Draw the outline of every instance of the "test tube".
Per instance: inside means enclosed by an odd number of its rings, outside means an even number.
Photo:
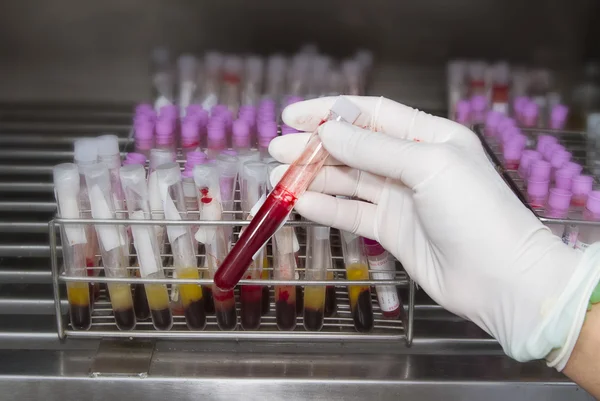
[[[151,220],[151,214],[148,191],[144,167],[140,165],[131,165],[121,168],[120,175],[127,206],[129,217],[136,220]],[[144,278],[165,278],[159,248],[153,227],[145,225],[132,225],[131,228],[138,259],[140,276]],[[145,293],[154,326],[158,330],[169,330],[172,326],[173,321],[169,301],[169,297],[166,285],[162,284],[138,284],[135,290]]]
[[[200,213],[200,220],[222,220],[221,191],[219,185],[219,172],[217,167],[213,165],[197,165],[194,169],[194,178],[197,190]],[[206,258],[210,278],[214,277],[216,270],[228,251],[228,244],[225,230],[221,227],[200,226],[196,234],[196,239],[205,246]],[[234,290],[220,290],[214,285],[207,287],[203,287],[203,292],[210,291],[214,300],[214,308],[218,325],[221,330],[234,330],[237,324],[237,314],[235,306]]]
[[[591,245],[599,240],[600,240],[600,230],[598,225],[580,225],[578,235],[575,244],[575,248],[584,251]],[[589,221],[600,222],[600,191],[592,191],[587,198],[585,207],[583,213],[583,220]]]
[[[80,179],[79,204],[82,218],[90,219],[92,216],[87,184],[85,178],[85,172],[88,167],[97,163],[98,159],[96,139],[90,138],[83,138],[74,141],[74,159],[75,163],[78,167]],[[84,229],[86,235],[87,243],[85,247],[85,258],[86,268],[94,267],[98,265],[98,260],[97,256],[99,253],[98,241],[96,233],[92,225],[86,225]],[[98,298],[100,287],[99,283],[90,283],[89,288],[92,298],[92,306],[94,301]],[[99,276],[100,270],[87,269],[87,276]]]
[[[550,218],[565,219],[568,215],[572,194],[569,190],[557,188],[550,189],[546,209],[544,215]],[[562,224],[547,224],[552,233],[562,238],[565,232],[565,226]]]
[[[367,257],[371,271],[371,275],[373,279],[392,280],[395,278],[395,265],[393,257],[376,241],[365,238],[363,240]],[[403,308],[398,293],[398,288],[394,285],[375,285],[378,302],[384,318],[391,319],[397,319],[401,313]]]
[[[167,220],[187,220],[180,168],[178,163],[170,163],[161,165],[157,169],[158,186],[163,204],[164,215]],[[174,267],[178,279],[199,279],[196,256],[193,247],[192,236],[189,226],[167,225],[167,235],[172,249]],[[179,284],[178,288],[187,324],[190,330],[201,330],[205,327],[206,319],[202,289],[198,284]]]
[[[257,161],[248,161],[244,163],[241,173],[240,182],[242,207],[244,218],[251,219],[255,211],[252,209],[266,193],[267,165]],[[241,320],[242,326],[245,330],[256,329],[260,326],[262,311],[262,286],[258,285],[243,285],[240,290],[241,296]],[[262,273],[264,254],[264,248],[260,248],[250,264],[244,275],[245,279],[260,279]]]
[[[295,265],[294,232],[292,227],[282,227],[276,232],[272,243],[274,260],[273,272],[275,280],[294,280],[295,276]],[[296,286],[292,285],[275,285],[275,299],[276,319],[277,327],[281,330],[289,331],[294,329],[296,325]]]
[[[118,136],[109,134],[96,137],[97,143],[99,161],[105,164],[109,171],[111,187],[117,219],[125,219],[127,215],[125,208],[125,200],[120,175],[121,161],[118,140]],[[145,320],[149,319],[151,314],[143,284],[132,284],[133,292],[134,308],[137,320]],[[118,225],[118,229],[121,233],[121,237],[127,240],[125,248],[129,260],[130,242],[125,225]],[[133,275],[139,275],[139,270],[129,272]]]
[[[126,241],[122,238],[122,234],[117,225],[96,224],[95,228],[98,236],[104,270],[107,277],[124,278],[128,277],[128,253],[126,249]],[[108,168],[103,164],[97,163],[86,168],[85,175],[91,206],[92,218],[97,219],[115,219],[115,213]],[[116,324],[120,330],[132,330],[135,326],[136,322],[130,285],[128,283],[115,282],[107,284]]]
[[[369,280],[369,273],[367,259],[365,255],[362,239],[350,233],[342,231],[342,249],[347,279],[351,281],[356,280]],[[348,292],[351,312],[356,330],[360,332],[367,332],[373,329],[374,319],[371,300],[371,293],[370,286],[366,285],[348,286]]]
[[[53,170],[54,188],[58,209],[58,215],[63,218],[80,218],[80,178],[78,168],[75,164],[69,163],[56,165]],[[80,225],[69,225],[61,224],[61,233],[64,267],[68,275],[83,277],[87,276],[85,254],[87,242],[85,228]],[[71,326],[77,330],[88,330],[91,325],[91,310],[89,284],[84,282],[67,282],[67,293],[69,304],[69,310]]]
[[[576,208],[583,208],[586,204],[589,192],[592,192],[593,184],[593,177],[585,175],[580,175],[572,178],[572,186],[571,190],[573,194],[571,201],[571,205]]]
[[[222,215],[224,220],[234,220],[235,215],[234,210],[235,206],[234,202],[236,185],[238,173],[238,166],[239,160],[237,156],[232,156],[224,154],[220,154],[216,160],[216,164],[219,176],[219,183],[221,198],[221,204],[224,212]],[[228,249],[233,240],[233,230],[231,226],[225,226],[224,229],[226,237],[228,241]]]
[[[251,145],[250,126],[246,120],[239,119],[233,122],[232,131],[232,146],[234,150],[239,151],[249,150]]]
[[[207,126],[207,148],[206,152],[209,159],[215,159],[221,151],[227,149],[227,144],[226,129],[224,121],[217,119],[211,119]]]
[[[327,273],[332,267],[332,261],[330,245],[330,228],[312,226],[307,229],[308,244],[307,248],[307,259],[305,267],[305,278],[310,281],[327,280]],[[321,331],[324,321],[326,297],[326,287],[318,285],[306,285],[304,292],[304,300],[303,319],[305,329],[309,331]]]
[[[264,121],[258,125],[258,147],[261,159],[264,159],[270,156],[268,150],[270,142],[277,136],[277,123],[274,121]]]

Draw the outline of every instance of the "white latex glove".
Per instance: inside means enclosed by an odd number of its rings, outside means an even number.
[[[600,276],[599,249],[595,246],[582,259],[582,253],[566,246],[543,225],[515,196],[490,164],[476,135],[462,125],[424,113],[383,98],[350,97],[364,112],[355,125],[372,127],[376,132],[339,122],[327,122],[318,129],[325,148],[333,155],[308,190],[297,202],[296,210],[307,219],[376,240],[399,259],[410,275],[434,300],[452,312],[471,320],[499,341],[506,353],[519,361],[544,358],[554,349],[563,347],[549,363],[563,369],[582,325],[588,300]],[[303,131],[313,131],[326,115],[335,98],[321,98],[290,105],[283,111],[283,119],[286,124]],[[295,134],[273,139],[269,150],[275,159],[290,164],[301,152],[309,134]],[[273,172],[271,179],[275,185],[287,167],[282,166]],[[329,195],[346,195],[360,200],[342,200]]]

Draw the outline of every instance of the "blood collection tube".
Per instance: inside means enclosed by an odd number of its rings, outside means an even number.
[[[200,214],[200,220],[221,220],[222,216],[221,195],[219,180],[219,172],[217,166],[205,164],[194,166],[194,178],[198,194]],[[196,239],[205,246],[209,277],[213,278],[218,267],[228,251],[228,244],[225,230],[221,227],[200,226],[196,234]],[[222,291],[213,284],[210,288],[214,302],[214,308],[218,325],[221,330],[234,330],[237,325],[237,314],[235,306],[235,298],[233,290]],[[204,292],[207,287],[202,287]]]
[[[332,267],[332,261],[330,243],[330,231],[329,227],[322,227],[310,226],[307,231],[307,258],[305,268],[305,279],[311,281],[327,280],[327,273]],[[322,329],[324,320],[326,301],[326,286],[318,285],[307,285],[304,290],[303,316],[304,326],[307,331],[318,331]]]
[[[190,54],[182,54],[177,60],[179,83],[178,103],[182,113],[194,99],[197,87],[196,80],[197,82],[198,68],[196,58]]]
[[[555,176],[555,184],[556,188],[562,189],[570,191],[572,187],[572,179],[576,176],[576,172],[565,167],[564,167],[556,171]]]
[[[232,146],[234,150],[239,151],[249,150],[251,146],[250,126],[245,120],[239,119],[233,122],[232,131]]]
[[[527,190],[527,196],[529,205],[533,208],[543,208],[545,205],[549,189],[550,180],[546,179],[533,177],[530,177],[528,181]]]
[[[498,132],[497,133],[498,125],[502,118],[502,114],[493,110],[488,112],[486,116],[484,132],[486,136],[493,137],[497,136]]]
[[[552,108],[550,116],[549,127],[556,130],[564,130],[569,111],[569,109],[567,106],[560,104],[556,104]]]
[[[241,203],[244,216],[245,219],[250,219],[254,216],[256,205],[259,205],[259,200],[266,195],[267,187],[266,183],[267,177],[267,165],[259,161],[248,161],[243,164],[240,177]],[[260,326],[262,311],[262,294],[263,288],[259,285],[243,285],[240,290],[241,298],[241,320],[242,326],[245,330],[256,329]],[[256,252],[252,261],[246,271],[244,277],[251,280],[261,278],[264,261],[264,247],[260,247]],[[248,228],[244,227],[240,237]]]
[[[323,165],[328,155],[321,142],[316,130],[310,137],[306,147],[301,155],[290,167],[277,185],[257,212],[254,218],[241,234],[238,240],[223,262],[215,276],[215,282],[220,289],[232,289],[242,277],[250,264],[254,255],[263,247],[288,216],[298,198],[306,189]],[[360,114],[360,110],[345,97],[339,97],[332,107],[327,120],[336,120],[354,123]]]
[[[369,280],[369,273],[367,261],[364,251],[363,243],[361,238],[347,232],[341,232],[342,236],[342,250],[346,272],[346,276],[349,281],[358,280]],[[356,330],[360,332],[367,332],[373,329],[374,323],[374,318],[371,300],[371,293],[370,286],[366,285],[349,285],[348,292],[351,312]]]
[[[469,126],[471,123],[470,114],[471,116],[471,107],[470,103],[466,100],[461,100],[457,102],[456,107],[454,119],[457,122],[466,126]]]
[[[136,220],[151,220],[151,214],[148,191],[144,167],[140,165],[130,165],[122,168],[120,174],[129,217]],[[159,247],[153,226],[141,225],[131,225],[133,238],[138,260],[140,274],[141,278],[165,278]],[[137,284],[136,291],[144,292],[146,301],[149,306],[151,316],[154,327],[158,330],[169,330],[172,326],[173,321],[168,292],[166,285],[162,284]]]
[[[592,191],[593,185],[593,177],[585,175],[580,175],[572,178],[572,186],[571,190],[573,194],[571,201],[571,206],[577,208],[581,208],[585,206],[587,201],[588,195]]]
[[[600,240],[600,230],[598,225],[582,225],[579,227],[579,231],[574,248],[584,251],[590,245]],[[592,191],[587,198],[585,207],[583,213],[583,220],[589,221],[600,222],[600,191]]]
[[[186,220],[187,216],[179,164],[174,163],[160,165],[156,170],[159,190],[164,210],[164,215],[167,220]],[[199,279],[199,272],[197,266],[197,261],[193,245],[191,231],[189,226],[173,225],[167,225],[167,234],[171,247],[174,267],[178,279]],[[206,319],[202,289],[198,284],[179,284],[178,288],[188,328],[192,330],[201,330],[205,327]]]
[[[536,146],[536,151],[540,152],[541,154],[545,154],[546,148],[547,147],[551,145],[556,144],[558,141],[556,137],[549,135],[541,135],[537,137]]]
[[[78,167],[70,162],[55,166],[53,170],[54,190],[58,208],[58,215],[63,218],[80,218],[80,178]],[[86,277],[87,273],[85,257],[87,242],[85,228],[80,225],[69,225],[61,224],[61,233],[64,267],[66,273],[70,276]],[[69,310],[71,326],[77,330],[88,330],[91,325],[90,289],[88,283],[82,282],[67,282],[67,293],[69,304]]]
[[[240,106],[241,84],[241,79],[243,72],[243,62],[241,58],[234,55],[230,55],[225,58],[223,67],[223,71],[221,93],[221,102],[227,106],[232,111],[236,113]]]
[[[508,113],[509,95],[510,85],[509,87],[510,79],[510,71],[508,63],[504,62],[496,63],[492,68],[492,78],[491,101],[491,109],[506,115]]]
[[[117,135],[102,135],[97,138],[98,155],[99,161],[105,164],[109,171],[111,187],[117,219],[125,219],[127,216],[124,194],[119,171],[121,167],[118,139]],[[134,305],[134,308],[137,320],[146,320],[150,318],[150,310],[143,284],[132,284]],[[127,233],[127,229],[125,225],[117,226],[123,237],[127,239],[125,250],[129,260],[130,242],[130,237]],[[129,272],[134,275],[140,272]]]
[[[87,184],[85,178],[85,172],[88,167],[97,163],[98,159],[96,140],[91,138],[78,139],[74,143],[74,160],[79,169],[80,179],[79,204],[82,218],[90,219],[92,216]],[[84,227],[87,243],[85,246],[85,259],[86,267],[91,268],[98,266],[98,259],[97,255],[99,254],[98,240],[95,229],[91,224]],[[100,285],[97,283],[90,283],[89,288],[92,300],[92,308],[94,301],[98,298],[100,291]],[[96,276],[100,274],[100,270],[87,269],[87,276]]]
[[[219,154],[216,159],[216,164],[219,175],[219,181],[221,205],[223,210],[223,220],[234,220],[235,214],[235,202],[235,190],[237,181],[239,165],[239,160],[238,156],[232,156],[224,154]],[[225,226],[224,230],[228,244],[228,249],[233,240],[233,230],[231,226]]]
[[[487,98],[483,95],[477,95],[472,97],[470,102],[471,104],[471,122],[474,124],[479,124],[485,122],[485,116],[487,108]]]
[[[219,119],[211,119],[207,126],[207,148],[206,152],[209,159],[215,159],[221,152],[227,148],[227,142],[225,122]]]
[[[270,156],[268,150],[270,142],[277,136],[277,123],[274,121],[263,121],[258,127],[258,149],[262,160]]]
[[[200,123],[197,119],[192,116],[184,118],[181,127],[181,146],[184,159],[189,152],[193,152],[197,151],[200,145]]]
[[[569,190],[556,188],[550,189],[547,203],[544,215],[549,218],[566,219],[568,215],[572,194]],[[547,224],[552,233],[562,238],[564,234],[565,230],[564,224]]]
[[[518,173],[521,178],[525,181],[527,180],[529,173],[529,169],[532,163],[537,160],[540,160],[542,157],[541,153],[534,150],[523,150],[520,161],[518,167]]]
[[[135,151],[139,153],[144,154],[147,158],[149,155],[151,150],[154,146],[154,133],[155,125],[154,120],[146,116],[138,116],[134,121],[134,143]]]
[[[174,151],[176,147],[176,137],[177,121],[177,117],[165,116],[161,115],[158,119],[156,123],[155,129],[156,133],[155,140],[155,145],[157,149],[161,149],[170,151]]]
[[[550,162],[552,167],[551,172],[551,176],[554,177],[556,173],[556,171],[566,165],[566,163],[570,161],[572,157],[571,153],[565,150],[559,150],[555,152],[551,157]]]
[[[363,240],[372,278],[383,280],[393,280],[395,277],[395,265],[393,257],[377,242],[369,239],[364,238]],[[403,307],[399,297],[397,287],[393,285],[375,285],[378,302],[384,318],[391,319],[396,319],[400,316]]]
[[[296,262],[295,258],[294,239],[295,235],[292,227],[282,227],[275,233],[273,243],[273,253],[274,257],[273,274],[275,280],[294,280]],[[276,285],[274,289],[275,298],[276,321],[278,329],[287,331],[295,329],[296,323],[296,286],[292,285]]]
[[[127,268],[129,264],[127,247],[127,241],[123,236],[123,232],[117,225],[97,224],[95,226],[98,236],[104,271],[107,277],[116,278],[125,278],[129,276]],[[86,168],[85,175],[91,205],[92,217],[96,219],[116,219],[108,169],[105,164],[97,163]],[[130,330],[135,327],[136,321],[131,290],[129,283],[114,282],[107,285],[117,327],[121,330]]]
[[[508,170],[518,170],[520,161],[524,148],[524,144],[518,138],[514,138],[503,145],[503,149],[504,167]]]

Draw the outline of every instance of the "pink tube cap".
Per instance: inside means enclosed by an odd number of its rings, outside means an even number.
[[[549,180],[537,179],[529,179],[527,187],[527,193],[532,196],[539,197],[547,195],[549,188]]]
[[[246,137],[250,135],[250,128],[248,122],[242,119],[238,119],[233,122],[232,129],[232,135],[236,137]]]
[[[571,159],[572,155],[571,153],[565,150],[557,150],[552,154],[550,162],[553,168],[558,169],[564,166]]]
[[[575,175],[574,171],[567,169],[563,167],[563,168],[556,171],[555,176],[555,184],[557,188],[568,190],[571,190],[572,184],[572,180]]]
[[[595,214],[600,214],[600,191],[593,191],[589,193],[586,203],[586,209]]]
[[[549,208],[559,211],[564,211],[568,209],[571,201],[572,195],[571,191],[564,189],[557,188],[553,188],[549,190],[548,204]]]
[[[572,193],[575,195],[586,195],[592,192],[593,182],[593,177],[584,175],[573,177],[572,182]]]
[[[533,180],[541,181],[539,180],[545,181],[550,179],[551,169],[551,165],[549,162],[542,160],[535,160],[531,165],[529,171],[529,181]]]

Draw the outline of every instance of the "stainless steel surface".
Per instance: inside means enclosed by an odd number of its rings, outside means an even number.
[[[138,377],[142,378],[147,377],[150,367],[154,350],[154,343],[150,341],[127,341],[103,340],[100,343],[92,365],[90,369],[90,375],[93,377]]]
[[[182,340],[175,330],[173,338],[156,341],[148,375],[144,378],[103,377],[93,378],[89,374],[100,343],[99,338],[59,339],[67,305],[64,299],[58,302],[64,292],[59,275],[51,276],[50,246],[47,234],[38,232],[39,226],[25,224],[22,230],[11,228],[19,222],[34,223],[51,221],[55,210],[52,191],[4,191],[0,191],[0,221],[6,223],[0,233],[0,361],[0,399],[50,400],[81,399],[109,400],[131,398],[154,400],[175,399],[329,399],[461,399],[554,399],[584,400],[590,397],[562,376],[541,363],[519,364],[504,357],[500,346],[480,329],[439,307],[421,291],[414,292],[414,314],[409,314],[407,334],[412,331],[415,336],[411,347],[401,346],[396,338],[368,341],[348,335],[343,341],[309,341],[280,337],[276,340],[264,341],[270,334],[257,333],[259,338],[223,339],[214,334],[210,340]],[[51,166],[71,159],[71,140],[78,136],[96,134],[72,128],[63,134],[51,125],[101,125],[110,120],[117,126],[127,124],[132,106],[20,104],[0,104],[0,139],[3,135],[2,122],[8,119],[13,126],[30,127],[29,121],[44,122],[35,126],[37,133],[27,128],[0,145],[5,152],[0,166],[0,183],[49,184],[51,180]],[[11,153],[6,146],[25,151],[34,158],[23,160],[22,153]],[[62,140],[36,143],[40,135]],[[402,291],[405,305],[409,305],[410,291]],[[61,152],[61,158],[48,157],[55,150]],[[56,233],[52,225],[45,228]],[[344,286],[337,289],[345,295]]]

